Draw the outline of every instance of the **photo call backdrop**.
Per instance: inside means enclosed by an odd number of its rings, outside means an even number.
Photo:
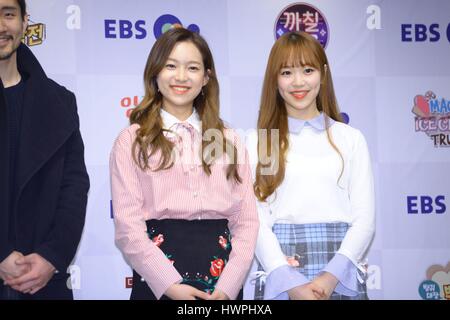
[[[149,51],[157,38],[167,29],[181,26],[200,33],[208,41],[214,56],[220,84],[221,116],[228,124],[244,133],[256,125],[262,82],[270,49],[277,37],[290,30],[303,30],[315,36],[326,48],[340,108],[346,122],[362,131],[367,140],[371,154],[376,186],[376,234],[368,255],[368,294],[371,299],[450,299],[450,16],[450,0],[312,0],[304,3],[279,0],[77,0],[28,0],[30,21],[24,41],[37,56],[49,76],[76,94],[87,167],[91,180],[85,228],[76,257],[67,272],[72,275],[71,285],[76,299],[128,299],[131,291],[132,271],[115,245],[108,162],[112,145],[119,132],[128,125],[128,115],[143,97],[143,71]],[[245,299],[253,299],[254,289],[250,281],[245,284]]]

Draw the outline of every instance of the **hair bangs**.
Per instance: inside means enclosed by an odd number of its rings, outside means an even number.
[[[280,56],[278,68],[279,69],[286,67],[301,67],[310,66],[320,70],[320,60],[317,52],[312,47],[308,45],[309,43],[305,41],[287,41],[285,44],[280,46]]]

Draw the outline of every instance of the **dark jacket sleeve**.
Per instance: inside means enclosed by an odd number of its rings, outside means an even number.
[[[0,263],[11,254],[14,249],[8,238],[9,218],[9,200],[10,195],[9,188],[9,144],[6,107],[4,102],[3,89],[2,85],[0,85],[0,150],[0,221]]]
[[[70,98],[71,110],[74,110],[77,124],[76,129],[66,143],[65,150],[65,158],[62,183],[60,187],[58,203],[52,229],[44,243],[37,248],[36,252],[54,265],[58,271],[65,272],[75,255],[82,233],[85,221],[86,208],[87,204],[87,195],[89,188],[89,179],[86,168],[84,158],[84,147],[79,128],[78,116],[76,112],[76,102],[74,94],[70,93]]]

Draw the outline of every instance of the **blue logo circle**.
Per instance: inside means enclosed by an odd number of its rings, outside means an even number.
[[[440,290],[439,285],[435,282],[431,280],[426,280],[421,283],[419,287],[419,293],[422,299],[427,300],[439,300],[441,299],[440,294]]]
[[[350,119],[348,114],[343,112],[340,113],[340,114],[344,123],[347,124],[349,124]]]
[[[194,24],[190,24],[187,28],[189,30],[196,33],[200,33],[200,29],[199,29],[198,25]]]
[[[317,39],[321,44],[323,48],[326,48],[329,38],[329,29],[328,24],[323,14],[316,8],[310,4],[302,3],[294,3],[283,9],[276,19],[274,33],[276,40],[285,33],[293,31],[303,31],[308,33]]]
[[[154,24],[153,30],[155,38],[157,39],[164,33],[169,30],[173,28],[179,28],[183,27],[182,23],[181,22],[176,16],[169,14],[164,14],[157,19]],[[192,24],[187,27],[188,31],[189,30],[196,33],[200,33],[200,29],[196,24]]]
[[[450,22],[447,27],[447,38],[450,43]]]

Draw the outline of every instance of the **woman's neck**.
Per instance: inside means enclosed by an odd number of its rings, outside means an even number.
[[[187,120],[193,113],[194,109],[193,107],[187,108],[176,108],[178,107],[173,108],[165,106],[162,106],[163,110],[164,110],[172,115],[178,119],[178,120],[183,121]]]

